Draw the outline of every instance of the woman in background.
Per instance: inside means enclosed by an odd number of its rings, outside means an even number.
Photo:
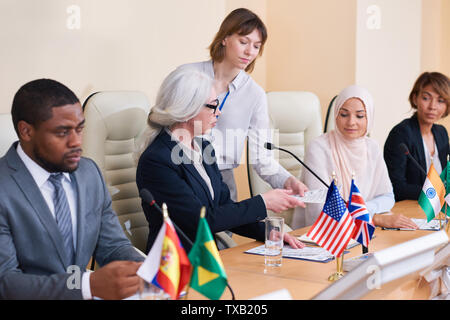
[[[224,181],[229,187],[231,194],[231,199],[237,200],[236,186],[233,171],[239,164],[244,149],[247,136],[255,142],[257,150],[249,150],[255,155],[256,163],[252,163],[253,167],[260,177],[274,188],[290,189],[296,194],[304,195],[307,187],[287,171],[276,161],[272,158],[269,151],[263,148],[265,142],[271,141],[271,137],[266,96],[265,91],[247,74],[253,71],[257,57],[262,55],[267,36],[267,31],[265,25],[256,14],[244,7],[233,11],[225,18],[209,48],[211,60],[180,66],[194,68],[205,73],[215,80],[214,85],[220,102],[219,109],[221,113],[216,126],[211,133],[219,168]]]
[[[391,130],[384,146],[384,157],[393,186],[396,201],[406,200],[404,199],[418,200],[421,191],[428,171],[432,162],[439,175],[445,167],[449,150],[449,140],[447,132],[444,126],[435,123],[448,115],[450,102],[450,81],[448,77],[438,72],[425,72],[417,79],[409,96],[411,107],[416,110],[412,117],[404,120]],[[405,155],[406,150],[401,146],[403,143],[408,149],[410,154],[422,168],[423,172],[410,158]]]
[[[149,189],[158,204],[167,203],[171,220],[194,242],[200,215],[200,209],[206,206],[206,218],[213,234],[228,229],[240,235],[264,241],[265,225],[262,221],[267,215],[267,210],[278,212],[297,206],[300,201],[291,196],[292,191],[276,189],[240,202],[231,201],[228,187],[224,184],[216,163],[215,153],[209,141],[196,138],[206,133],[217,124],[216,116],[220,114],[213,81],[209,76],[197,70],[186,68],[178,68],[166,77],[158,93],[155,106],[151,110],[148,117],[148,127],[146,133],[146,147],[139,159],[136,180],[138,189]],[[143,202],[144,212],[149,223],[149,231],[147,251],[152,247],[163,221],[162,215],[154,208]],[[300,248],[304,245],[294,237],[286,233],[283,239],[294,248]],[[190,248],[189,243],[180,238],[186,248]]]
[[[335,119],[335,129],[314,139],[308,146],[305,156],[305,163],[327,183],[331,183],[332,174],[335,173],[339,189],[344,200],[348,201],[350,192],[351,182],[354,174],[354,181],[361,193],[375,225],[386,227],[405,228],[418,228],[409,218],[395,214],[382,214],[390,211],[395,203],[391,184],[381,150],[376,141],[367,136],[372,127],[373,111],[373,98],[365,88],[354,85],[346,88],[338,95],[334,109]],[[294,219],[293,228],[312,225],[320,214],[323,204],[307,204],[306,209],[298,208],[294,211]],[[326,188],[308,171],[303,169],[302,179],[312,189]]]

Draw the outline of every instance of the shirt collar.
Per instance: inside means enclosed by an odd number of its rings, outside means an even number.
[[[230,84],[229,88],[232,89],[229,91],[234,91],[240,88],[244,83],[247,75],[245,71],[244,70],[240,70],[240,71]],[[206,65],[207,70],[205,70],[213,79],[214,77],[213,61],[209,60]]]
[[[17,147],[17,151],[18,155],[32,176],[39,188],[41,188],[46,182],[50,176],[51,173],[44,169],[40,166],[26,154],[21,146],[20,141]],[[63,172],[63,176],[70,182],[70,174],[66,172]]]

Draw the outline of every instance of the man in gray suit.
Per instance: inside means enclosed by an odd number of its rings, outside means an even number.
[[[84,118],[80,102],[72,91],[60,83],[47,79],[40,79],[28,83],[21,87],[14,98],[11,112],[15,129],[19,138],[0,161],[0,299],[89,299],[96,296],[105,299],[121,299],[137,293],[140,282],[136,272],[144,258],[136,252],[125,235],[111,206],[111,199],[99,169],[92,160],[81,157],[81,147]],[[95,250],[100,268],[94,272],[85,272],[88,263]]]

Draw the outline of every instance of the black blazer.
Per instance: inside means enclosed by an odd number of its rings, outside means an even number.
[[[407,146],[412,157],[418,162],[425,172],[427,171],[424,147],[419,125],[417,117],[414,115],[410,118],[404,120],[393,128],[390,132],[384,146],[384,157],[393,187],[396,201],[408,199],[417,200],[424,183],[426,176],[403,152],[399,146],[402,142]],[[445,168],[446,164],[446,158],[449,151],[449,139],[446,129],[441,125],[434,124],[432,127],[432,133],[438,149],[439,157],[442,167]]]
[[[212,233],[228,230],[244,236],[263,241],[265,229],[264,223],[258,222],[266,217],[266,209],[263,199],[259,195],[240,202],[233,202],[230,198],[229,189],[223,181],[215,160],[214,151],[209,142],[202,140],[202,149],[212,156],[212,161],[208,161],[207,157],[203,157],[203,164],[210,179],[214,192],[214,201],[211,197],[208,187],[193,165],[183,153],[182,149],[178,147],[176,142],[171,140],[169,133],[162,131],[140,157],[137,169],[136,181],[139,190],[145,188],[149,190],[158,204],[166,203],[171,220],[194,242],[200,215],[201,206],[206,206],[206,218]],[[147,203],[143,203],[143,209],[149,224],[149,233],[147,247],[148,252],[155,240],[163,221],[161,214]],[[179,164],[175,163],[171,160],[172,153],[178,154],[183,158],[183,162]],[[189,250],[190,246],[180,237],[184,247]]]

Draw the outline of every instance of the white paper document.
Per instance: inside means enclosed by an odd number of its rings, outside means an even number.
[[[333,260],[334,256],[324,249],[320,247],[305,247],[302,249],[293,249],[288,245],[284,245],[282,255],[285,258],[299,259],[304,260],[314,261],[321,262],[327,262]],[[245,253],[261,255],[265,255],[265,245],[262,245],[245,251]]]
[[[324,203],[326,199],[327,191],[329,190],[323,189],[316,189],[318,190],[313,190],[307,191],[303,197],[301,197],[298,195],[294,195],[292,196],[297,198],[301,201],[305,203]]]
[[[426,219],[421,219],[411,218],[411,219],[419,228],[419,230],[426,230],[439,231],[440,229],[440,224],[439,220],[435,219],[434,219],[429,222],[428,223]],[[400,228],[400,230],[409,230],[411,229],[406,229]]]

